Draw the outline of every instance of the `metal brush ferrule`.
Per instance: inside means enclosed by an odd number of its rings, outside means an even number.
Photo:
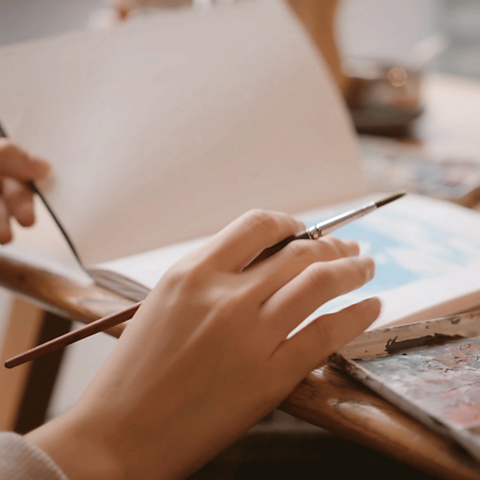
[[[314,239],[315,240],[334,231],[359,218],[369,213],[377,208],[376,204],[372,202],[360,208],[352,210],[337,216],[308,228],[306,231],[310,239]]]

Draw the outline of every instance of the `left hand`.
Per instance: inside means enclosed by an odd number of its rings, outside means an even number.
[[[4,244],[12,241],[11,218],[15,218],[21,226],[30,226],[34,223],[33,192],[29,184],[30,181],[37,180],[47,175],[50,169],[48,162],[32,155],[8,139],[0,138],[0,243]]]

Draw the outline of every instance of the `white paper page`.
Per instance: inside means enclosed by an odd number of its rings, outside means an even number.
[[[251,207],[282,210],[291,212],[360,196],[364,191],[351,128],[342,100],[314,47],[291,12],[278,0],[255,0],[204,10],[175,9],[106,31],[72,35],[1,49],[0,54],[0,118],[11,136],[29,149],[48,158],[55,166],[49,180],[39,184],[73,240],[86,266],[214,232]]]
[[[402,198],[348,225],[333,234],[340,238],[353,238],[360,243],[362,254],[371,255],[376,264],[375,279],[362,288],[329,302],[308,318],[302,327],[320,314],[335,311],[372,296],[378,296],[382,302],[382,311],[379,318],[370,328],[376,328],[389,324],[407,323],[451,314],[480,305],[480,215],[476,212],[450,203],[413,195]],[[309,225],[326,217],[323,211],[313,211],[299,216]]]
[[[112,278],[108,273],[113,272],[121,277],[125,277],[146,288],[140,290],[134,286],[123,289],[117,283],[122,283],[128,285],[129,282],[121,281],[117,282],[114,276],[111,288],[122,293],[126,296],[138,301],[142,300],[155,285],[167,270],[176,262],[189,253],[201,246],[209,237],[203,237],[191,240],[149,251],[100,264],[90,271],[93,278],[98,278],[100,271],[103,278],[98,284],[106,286],[104,272],[108,272],[106,276]]]

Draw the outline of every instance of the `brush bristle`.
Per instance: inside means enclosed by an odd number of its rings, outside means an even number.
[[[384,198],[376,202],[375,203],[377,207],[378,208],[379,208],[396,200],[406,195],[408,193],[405,191],[400,191],[402,192],[397,192],[397,193]]]

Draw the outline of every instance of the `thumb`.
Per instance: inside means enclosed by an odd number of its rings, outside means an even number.
[[[50,170],[50,166],[48,162],[37,157],[31,156],[23,149],[10,140],[6,139],[0,139],[0,175],[13,178],[23,182],[31,180],[39,179],[47,175]]]

